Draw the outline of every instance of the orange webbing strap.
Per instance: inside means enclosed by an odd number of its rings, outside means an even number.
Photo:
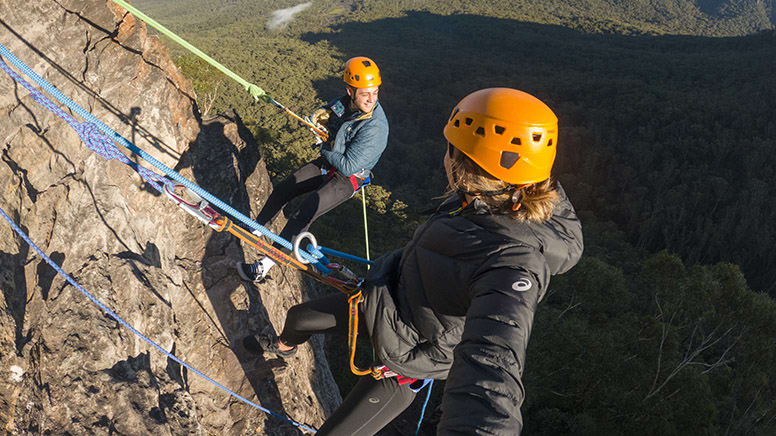
[[[347,295],[351,295],[358,287],[358,283],[353,281],[346,282],[332,277],[327,277],[322,275],[312,268],[260,239],[261,238],[237,225],[230,218],[223,216],[218,216],[214,221],[217,226],[215,230],[219,232],[226,231],[237,237],[281,265],[292,267],[305,273],[322,283],[331,286]]]
[[[350,353],[349,362],[352,373],[358,376],[370,375],[373,371],[372,367],[366,370],[358,368],[354,362],[356,349],[356,341],[358,333],[358,305],[363,299],[362,291],[360,290],[348,297],[349,314],[348,329],[348,345],[350,349]]]
[[[293,267],[300,270],[305,271],[310,268],[296,259],[284,253],[271,245],[264,242],[256,235],[238,226],[230,219],[224,216],[219,216],[215,221],[221,228],[216,230],[220,232],[227,231],[253,247],[257,249],[277,263],[284,265]]]

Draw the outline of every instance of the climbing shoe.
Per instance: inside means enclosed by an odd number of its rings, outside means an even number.
[[[283,357],[293,356],[297,351],[297,347],[295,344],[291,350],[283,351],[279,350],[278,340],[279,340],[277,336],[273,334],[257,334],[255,335],[248,336],[243,339],[243,345],[247,350],[257,354],[262,352],[272,354]]]
[[[235,265],[236,268],[240,277],[244,280],[252,282],[263,282],[267,276],[268,269],[263,267],[263,265],[259,262],[251,263],[253,264],[238,262]]]

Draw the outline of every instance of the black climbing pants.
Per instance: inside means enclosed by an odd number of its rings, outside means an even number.
[[[328,166],[324,158],[320,157],[304,166],[275,186],[267,201],[260,212],[256,220],[260,225],[265,226],[274,219],[285,205],[294,198],[307,193],[314,192],[313,194],[304,199],[298,208],[291,216],[279,236],[287,240],[291,240],[297,235],[307,230],[316,219],[352,197],[354,193],[353,185],[348,178],[338,173],[331,177],[322,174],[321,169]]]
[[[330,435],[373,435],[393,420],[411,404],[416,394],[406,385],[399,385],[395,377],[379,380],[363,375],[338,408],[326,421],[316,434],[321,436]],[[284,327],[279,339],[289,345],[298,345],[309,339],[312,334],[339,332],[347,334],[348,320],[348,303],[344,296],[335,294],[306,302],[292,307],[288,312]],[[361,324],[359,331],[366,332]]]
[[[392,421],[411,404],[417,394],[406,385],[399,385],[395,377],[379,380],[375,380],[371,375],[361,376],[356,385],[348,394],[344,401],[324,423],[316,434],[321,435],[373,435]]]

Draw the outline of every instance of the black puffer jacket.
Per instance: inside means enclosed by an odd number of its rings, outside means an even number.
[[[407,377],[447,379],[443,402],[443,416],[439,428],[439,434],[462,434],[514,435],[519,433],[522,425],[520,410],[524,395],[521,379],[527,345],[536,306],[546,292],[551,275],[566,272],[577,263],[583,250],[581,225],[562,188],[558,185],[561,198],[550,221],[542,224],[519,222],[503,215],[491,215],[471,206],[459,213],[450,213],[457,205],[451,201],[416,230],[412,239],[404,249],[379,258],[368,277],[362,311],[378,360],[393,370]]]

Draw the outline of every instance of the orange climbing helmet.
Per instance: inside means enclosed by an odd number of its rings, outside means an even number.
[[[549,178],[556,154],[558,131],[558,119],[550,108],[534,96],[518,90],[507,88],[488,88],[471,93],[462,99],[453,110],[443,132],[448,142],[466,155],[492,176],[511,184],[522,185],[540,182]]]
[[[345,65],[344,74],[344,81],[350,86],[357,88],[366,88],[380,86],[381,82],[380,70],[372,60],[366,57],[355,57],[348,60]]]

